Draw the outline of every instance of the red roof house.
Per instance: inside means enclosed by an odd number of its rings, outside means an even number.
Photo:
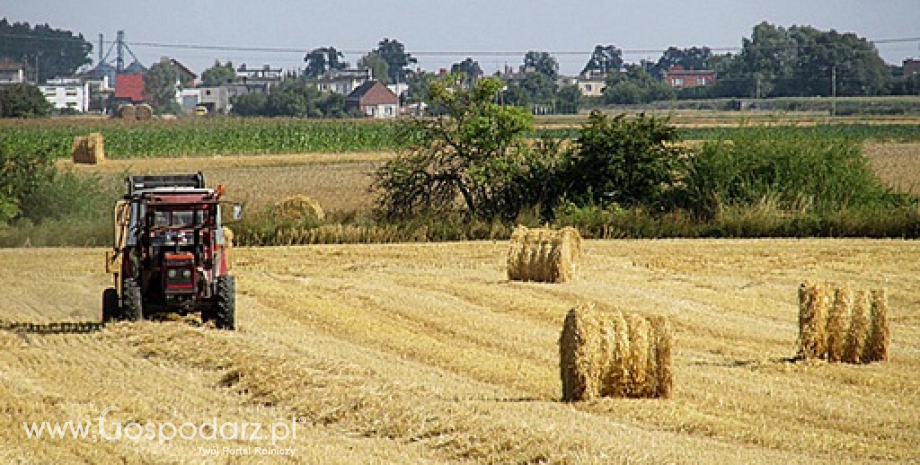
[[[715,71],[709,70],[687,70],[680,66],[673,66],[664,73],[664,80],[667,85],[676,88],[690,88],[711,85],[715,83],[716,79],[716,75]]]
[[[379,81],[367,81],[356,89],[346,97],[345,102],[346,109],[351,110],[356,110],[368,117],[375,118],[393,118],[397,116],[399,100],[396,94]]]
[[[144,74],[124,74],[115,76],[115,92],[114,96],[115,100],[127,102],[134,104],[142,103],[148,100],[145,95]]]

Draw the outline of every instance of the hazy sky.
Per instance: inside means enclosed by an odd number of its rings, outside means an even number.
[[[94,45],[93,60],[97,58],[99,34],[104,34],[108,50],[118,30],[124,30],[132,51],[148,66],[162,56],[174,57],[198,73],[212,65],[215,59],[257,67],[266,64],[291,69],[303,67],[304,52],[320,46],[335,46],[352,65],[385,37],[399,40],[419,61],[419,66],[433,71],[472,56],[488,74],[507,64],[518,66],[527,50],[549,51],[558,59],[563,73],[574,74],[581,69],[596,44],[612,44],[623,50],[626,61],[656,60],[668,46],[740,47],[743,37],[750,37],[753,26],[763,21],[779,26],[808,25],[824,30],[851,32],[871,40],[914,39],[906,41],[876,44],[885,61],[898,65],[906,57],[920,57],[920,0],[793,0],[601,1],[497,0],[433,1],[413,0],[391,1],[342,0],[313,1],[287,0],[0,0],[0,16],[14,22],[44,23],[81,34]],[[282,49],[271,51],[250,50],[259,48]]]

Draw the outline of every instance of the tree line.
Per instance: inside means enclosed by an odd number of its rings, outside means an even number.
[[[920,94],[920,74],[905,76],[901,67],[886,65],[871,41],[854,34],[820,30],[810,26],[783,27],[763,22],[754,27],[750,38],[744,37],[739,52],[718,54],[708,47],[668,48],[657,61],[625,62],[622,49],[610,44],[596,45],[579,74],[603,77],[603,94],[590,104],[637,104],[680,99],[909,95]],[[10,23],[4,18],[0,23],[0,57],[36,64],[32,68],[40,81],[53,76],[69,75],[91,62],[92,45],[79,35],[45,25],[31,27],[28,23]],[[347,114],[341,99],[320,95],[307,89],[309,82],[330,71],[348,69],[352,66],[335,46],[322,46],[305,53],[303,70],[293,75],[299,83],[278,86],[271,96],[248,96],[238,101],[240,114],[337,117]],[[505,77],[506,84],[499,96],[503,103],[554,113],[575,112],[587,102],[578,87],[571,82],[560,84],[559,64],[550,52],[533,50],[525,53],[521,65],[524,72]],[[402,83],[409,87],[402,104],[431,103],[429,90],[439,75],[413,67],[418,61],[399,40],[384,37],[375,48],[357,60],[356,68],[369,70],[374,78],[389,84]],[[692,70],[713,70],[717,76],[715,84],[677,90],[663,82],[663,75],[674,66]],[[217,86],[234,82],[236,75],[232,63],[217,62],[202,73],[202,86]],[[450,66],[450,73],[464,75],[465,85],[469,86],[485,75],[479,63],[470,56]],[[172,72],[155,64],[151,84],[164,86]],[[157,99],[156,106],[169,106],[168,99]],[[166,94],[155,87],[152,95]]]

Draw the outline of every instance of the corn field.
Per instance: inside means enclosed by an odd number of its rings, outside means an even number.
[[[74,137],[97,131],[104,135],[107,157],[116,159],[197,155],[270,154],[317,152],[323,153],[392,150],[397,149],[396,124],[353,121],[320,122],[286,119],[231,119],[161,121],[151,123],[127,122],[115,120],[77,120],[65,122],[58,120],[0,122],[0,142],[7,142],[21,151],[30,151],[38,147],[51,147],[56,158],[69,158]]]

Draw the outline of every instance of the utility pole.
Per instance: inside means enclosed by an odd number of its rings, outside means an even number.
[[[836,116],[836,104],[837,86],[836,82],[837,78],[836,67],[835,65],[831,67],[831,117]]]

